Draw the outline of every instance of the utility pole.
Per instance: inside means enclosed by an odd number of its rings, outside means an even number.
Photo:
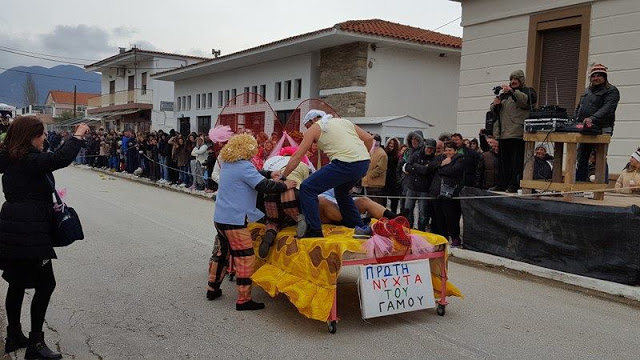
[[[74,95],[73,102],[74,100],[73,109],[73,116],[74,120],[76,118],[77,100],[77,88],[75,84],[74,87]]]

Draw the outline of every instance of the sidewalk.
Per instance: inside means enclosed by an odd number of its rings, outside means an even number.
[[[454,262],[456,258],[468,261],[476,262],[488,265],[501,267],[522,272],[539,277],[556,281],[586,289],[594,290],[607,294],[615,296],[619,296],[636,301],[640,301],[640,287],[620,284],[603,280],[586,277],[545,268],[505,258],[458,248],[451,248],[451,256]],[[100,172],[116,178],[122,178],[174,191],[181,192],[195,196],[215,200],[215,193],[205,193],[204,191],[192,190],[174,185],[164,184],[160,184],[153,182],[148,179],[136,176],[132,174],[115,172],[90,167],[86,165],[72,165],[78,168]]]
[[[207,193],[201,190],[191,190],[188,188],[175,185],[166,184],[154,182],[147,178],[141,177],[131,174],[124,172],[112,172],[108,170],[97,168],[93,168],[87,165],[73,164],[71,166],[82,169],[89,170],[102,173],[115,178],[121,178],[145,184],[174,191],[188,194],[199,197],[215,200],[215,193]]]
[[[586,289],[593,290],[607,294],[617,296],[636,301],[640,301],[640,286],[632,286],[573,274],[537,266],[521,262],[488,254],[457,248],[451,248],[451,258],[456,258],[509,269],[519,271],[539,277],[556,281]]]

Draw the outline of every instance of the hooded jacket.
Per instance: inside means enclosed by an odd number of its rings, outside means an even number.
[[[542,158],[535,157],[533,180],[552,180],[552,167],[551,162],[553,161],[554,157],[548,154],[544,154],[546,155]]]
[[[409,132],[406,138],[408,147],[398,162],[398,167],[397,172],[400,183],[403,190],[408,188],[409,179],[403,171],[402,169],[404,165],[408,162],[409,157],[416,151],[423,151],[424,147],[424,139],[422,131],[418,130],[416,131]],[[419,141],[419,145],[415,148],[411,148],[412,142],[413,137],[417,137]]]
[[[501,95],[501,105],[491,105],[491,111],[499,111],[499,120],[494,124],[493,133],[497,139],[522,139],[524,131],[524,120],[528,118],[533,105],[537,102],[535,91],[531,88],[526,87],[524,73],[522,70],[517,70],[510,74],[510,79],[516,78],[522,83],[521,87],[512,90],[510,94]]]
[[[408,188],[421,192],[428,192],[430,187],[433,174],[430,174],[425,171],[418,171],[416,165],[423,167],[425,167],[435,158],[435,154],[427,155],[423,147],[422,151],[414,153],[410,156],[404,171],[407,171],[409,180],[408,183]]]
[[[385,185],[388,160],[388,157],[386,153],[383,148],[378,146],[378,147],[374,149],[371,155],[371,159],[368,170],[366,174],[362,179],[362,184],[364,187],[382,189]]]

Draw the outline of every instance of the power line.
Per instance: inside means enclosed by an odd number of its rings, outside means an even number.
[[[0,48],[21,52],[29,54],[45,56],[56,58],[78,60],[96,62],[100,60],[89,59],[85,58],[78,58],[65,56],[61,56],[49,54],[34,52],[8,47],[0,44]]]
[[[39,59],[59,63],[69,64],[74,65],[84,66],[87,64],[81,63],[67,61],[63,61],[34,55],[26,54],[25,54],[11,50],[0,48],[0,51],[2,51],[14,54],[31,58]]]
[[[461,17],[461,16],[458,17],[436,28],[431,31],[436,31],[456,21],[462,18]]]
[[[101,81],[96,81],[84,79],[74,78],[61,76],[45,74],[31,72],[27,71],[13,69],[3,68],[5,67],[0,67],[1,70],[10,71],[28,74],[40,76],[50,77],[63,79],[79,81],[95,83],[101,83]]]

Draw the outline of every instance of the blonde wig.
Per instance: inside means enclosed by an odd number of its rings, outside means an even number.
[[[257,154],[258,150],[258,145],[256,139],[252,135],[246,134],[241,134],[237,135],[234,135],[221,150],[220,157],[223,162],[229,162],[227,163],[236,162],[242,160],[249,160]]]

